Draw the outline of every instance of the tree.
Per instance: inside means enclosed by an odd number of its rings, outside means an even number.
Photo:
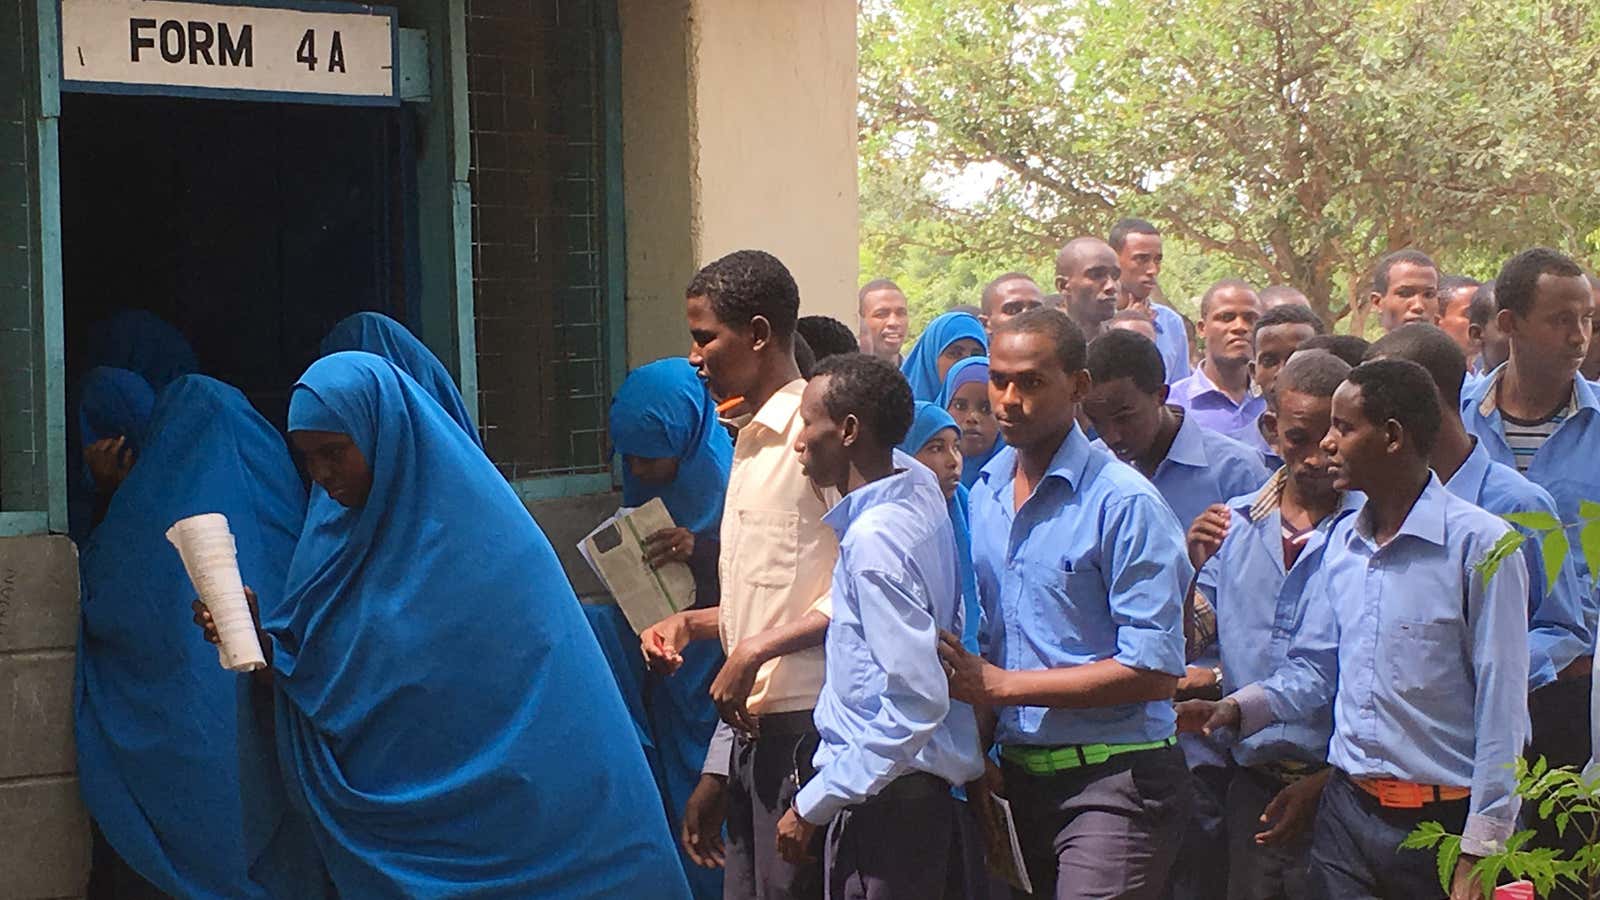
[[[1380,5],[1348,0],[1012,0],[863,0],[859,30],[864,230],[867,245],[891,249],[894,236],[916,231],[941,241],[946,254],[1042,259],[1075,233],[1103,233],[1119,215],[1145,214],[1184,245],[1232,264],[1235,275],[1301,287],[1325,317],[1337,318],[1364,289],[1371,262],[1393,248],[1421,245],[1452,269],[1492,276],[1498,259],[1535,241],[1581,255],[1600,246],[1600,136],[1589,120],[1600,99],[1600,22],[1584,0],[1401,0]],[[876,202],[892,214],[874,216]]]

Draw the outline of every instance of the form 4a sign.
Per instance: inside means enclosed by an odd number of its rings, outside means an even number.
[[[337,3],[291,2],[272,5],[252,5],[152,0],[61,0],[62,89],[88,92],[149,94],[367,105],[398,105],[399,99],[397,70],[398,24],[394,8]]]

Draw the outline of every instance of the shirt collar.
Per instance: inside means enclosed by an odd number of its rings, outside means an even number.
[[[1474,389],[1483,391],[1478,407],[1478,413],[1488,419],[1498,408],[1498,385],[1510,362],[1508,362],[1500,365],[1478,383]],[[1567,405],[1561,413],[1566,417],[1572,416],[1581,408],[1600,410],[1600,402],[1586,380],[1578,373],[1573,376],[1574,386]]]
[[[799,410],[800,402],[806,383],[803,378],[793,380],[781,388],[757,411],[745,428],[759,425],[769,430],[780,434],[786,432]]]
[[[1045,478],[1055,477],[1062,478],[1075,492],[1080,488],[1090,459],[1091,445],[1075,422],[1068,434],[1056,451],[1045,473]],[[1008,445],[989,462],[980,473],[980,477],[993,491],[996,497],[1000,497],[1002,491],[1015,480],[1018,455],[1015,447]]]
[[[1446,484],[1447,489],[1453,485],[1470,488],[1469,493],[1455,492],[1471,502],[1476,503],[1480,496],[1483,483],[1490,465],[1491,459],[1481,440],[1474,439],[1472,450]]]
[[[1395,535],[1395,539],[1408,535],[1439,546],[1445,546],[1445,506],[1449,495],[1434,473],[1430,469],[1427,483]],[[1351,535],[1371,545],[1375,542],[1368,508],[1364,505],[1353,524]]]
[[[1205,438],[1200,425],[1180,407],[1174,407],[1175,412],[1180,420],[1179,427],[1166,455],[1166,459],[1179,464],[1194,467],[1205,467],[1208,463]]]
[[[1280,508],[1283,494],[1287,484],[1287,466],[1281,466],[1258,491],[1253,497],[1241,498],[1234,508],[1247,517],[1250,522],[1257,523]],[[1340,506],[1334,517],[1340,517],[1347,512],[1358,510],[1364,501],[1364,495],[1354,491],[1343,491],[1340,496]]]
[[[1197,396],[1207,393],[1214,393],[1233,403],[1232,398],[1213,383],[1206,374],[1202,364],[1195,366],[1190,377],[1195,381],[1198,389],[1192,392],[1190,396]],[[1259,386],[1252,377],[1249,381],[1245,397],[1238,405],[1248,402],[1250,398],[1262,396]]]
[[[844,495],[822,517],[823,522],[832,528],[842,538],[852,522],[867,509],[885,501],[909,494],[914,490],[920,464],[911,456],[895,448],[892,452],[892,465],[896,471],[887,476],[868,483]]]

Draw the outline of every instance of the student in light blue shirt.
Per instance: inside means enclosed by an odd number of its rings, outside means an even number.
[[[824,865],[829,897],[938,897],[961,875],[948,861],[958,857],[953,786],[976,780],[984,770],[972,708],[952,700],[937,650],[940,630],[961,632],[963,618],[954,535],[939,482],[927,468],[896,448],[913,422],[912,389],[889,362],[863,354],[845,354],[821,361],[799,405],[803,426],[794,444],[807,477],[820,489],[837,488],[844,497],[823,517],[841,541],[832,586],[832,614],[826,637],[826,674],[813,716],[821,740],[813,760],[816,770],[777,825],[777,849],[792,862],[803,861],[817,829],[828,828]]]
[[[1309,307],[1287,302],[1267,309],[1255,324],[1253,336],[1254,354],[1250,367],[1251,379],[1269,406],[1277,374],[1304,342],[1325,333],[1324,323]],[[1276,469],[1283,464],[1272,445],[1269,431],[1258,416],[1255,428],[1240,436],[1241,442],[1262,451],[1270,468]]]
[[[1189,529],[1190,561],[1201,567],[1198,588],[1214,608],[1221,649],[1220,676],[1225,686],[1265,680],[1283,665],[1306,611],[1306,587],[1320,567],[1333,525],[1365,500],[1359,493],[1335,489],[1330,458],[1319,446],[1330,425],[1332,395],[1350,371],[1349,364],[1323,351],[1298,352],[1279,373],[1262,421],[1284,456],[1284,466],[1261,488],[1208,509]],[[1328,774],[1326,751],[1333,723],[1330,707],[1304,720],[1275,724],[1235,744],[1224,803],[1229,897],[1235,900],[1270,900],[1305,897],[1310,836],[1308,830]]]
[[[1188,340],[1182,316],[1171,308],[1153,300],[1163,260],[1162,241],[1159,231],[1152,223],[1142,219],[1124,218],[1115,223],[1108,236],[1107,242],[1117,254],[1121,271],[1118,309],[1147,309],[1155,333],[1154,340],[1165,365],[1165,383],[1171,384],[1191,375]]]
[[[1184,408],[1203,426],[1248,443],[1257,429],[1256,422],[1265,406],[1265,400],[1251,377],[1249,368],[1253,358],[1253,327],[1263,312],[1259,298],[1251,285],[1236,279],[1226,279],[1215,284],[1201,297],[1199,326],[1205,339],[1205,357],[1190,376],[1173,384],[1169,401]]]
[[[1191,801],[1186,770],[1176,745],[1171,697],[1184,668],[1181,596],[1191,574],[1176,518],[1149,481],[1090,444],[1075,424],[1078,405],[1089,389],[1085,342],[1079,326],[1056,310],[1029,311],[994,329],[989,396],[1008,446],[987,465],[972,493],[972,546],[984,618],[980,633],[981,657],[965,652],[954,634],[943,636],[941,650],[950,673],[952,696],[979,705],[984,734],[999,743],[1005,793],[1012,805],[1035,896],[1155,898],[1167,881]]]
[[[1285,666],[1216,704],[1205,729],[1237,726],[1245,737],[1274,722],[1302,721],[1333,704],[1334,725],[1328,760],[1337,769],[1323,795],[1311,848],[1312,895],[1328,898],[1377,897],[1397,900],[1441,896],[1433,853],[1399,850],[1400,841],[1421,821],[1437,821],[1463,838],[1451,896],[1472,894],[1469,871],[1477,858],[1501,850],[1514,830],[1518,808],[1512,766],[1527,737],[1526,572],[1520,565],[1501,565],[1486,579],[1478,566],[1510,526],[1449,492],[1427,466],[1442,415],[1428,372],[1408,360],[1382,359],[1358,366],[1334,395],[1331,428],[1323,443],[1336,473],[1335,487],[1366,492],[1363,508],[1335,525],[1323,563],[1308,591],[1307,616]],[[1185,711],[1185,728],[1201,718]]]

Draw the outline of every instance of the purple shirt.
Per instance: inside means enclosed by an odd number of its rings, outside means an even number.
[[[1207,377],[1202,366],[1195,368],[1190,376],[1171,385],[1168,402],[1182,407],[1199,425],[1258,449],[1263,445],[1256,422],[1266,407],[1265,400],[1253,382],[1241,403],[1236,403]]]

